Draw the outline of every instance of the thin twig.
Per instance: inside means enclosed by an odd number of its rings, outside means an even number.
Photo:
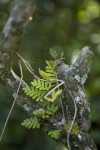
[[[23,62],[28,70],[32,75],[34,75],[35,78],[38,79],[39,79],[35,74],[34,71],[28,62],[24,59],[23,58],[21,55],[16,52],[15,53],[17,54],[18,58],[20,58]]]
[[[44,97],[45,98],[49,95],[56,89],[65,83],[64,82],[62,79],[62,82],[55,87],[47,93]],[[56,81],[57,81],[57,80],[56,79]]]
[[[62,82],[63,80],[54,79],[50,79],[48,80],[42,79],[37,76],[36,75],[34,72],[34,71],[31,66],[28,62],[28,61],[25,60],[19,53],[15,52],[15,53],[17,56],[17,57],[21,59],[30,73],[37,79],[43,81],[50,81],[50,82],[54,81],[58,82]]]
[[[19,78],[11,67],[11,72],[15,79],[20,81],[20,76]],[[22,79],[23,85],[24,83],[27,87],[28,86],[26,82],[23,80]]]
[[[20,60],[19,59],[19,64],[20,68],[21,76],[19,84],[17,91],[16,96],[11,107],[10,111],[9,112],[5,123],[0,137],[0,142],[1,140],[3,135],[8,122],[10,116],[15,104],[19,91],[20,87],[22,82],[23,76],[22,68]]]

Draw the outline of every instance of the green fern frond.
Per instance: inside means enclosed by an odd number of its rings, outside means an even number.
[[[26,94],[27,95],[31,97],[32,99],[36,99],[36,101],[38,101],[42,102],[43,100],[43,98],[46,93],[46,92],[33,87],[32,85],[31,88],[28,86],[25,88],[23,88],[23,89]]]
[[[31,118],[24,120],[21,124],[21,125],[29,129],[31,128],[35,129],[33,128],[40,128],[40,124],[38,122],[37,117],[33,117],[35,118]]]
[[[43,107],[50,106],[50,102],[49,102],[46,100],[45,99],[42,103],[42,105]]]
[[[29,86],[25,86],[27,87],[23,88],[25,94],[26,92],[26,96],[27,95],[31,94],[31,90]]]
[[[33,111],[33,115],[43,118],[43,119],[48,118],[49,118],[49,115],[47,115],[44,109],[41,109]]]
[[[39,67],[39,73],[43,79],[49,80],[50,79],[56,79],[55,74],[44,72],[46,71],[42,71]]]
[[[52,97],[51,98],[47,97],[45,99],[51,102],[54,102],[57,98],[62,92],[62,90],[58,90],[56,93],[55,90],[52,92]]]
[[[50,48],[50,55],[55,59],[56,59],[58,54],[57,53],[54,49]]]
[[[53,61],[47,61],[46,59],[46,65],[47,63],[46,70],[47,71],[41,71],[43,70],[39,69],[39,73],[41,76],[43,78],[47,80],[52,79],[56,79],[55,71],[54,68],[55,70],[55,65]]]
[[[40,90],[50,90],[48,89],[52,88],[52,86],[51,82],[43,81],[34,79],[34,80],[35,81],[31,82],[32,86],[33,86],[39,89]]]
[[[60,55],[61,59],[64,55],[64,52],[61,52]]]
[[[52,73],[56,73],[54,72],[55,66],[54,61],[50,60],[52,61],[45,60],[47,61],[45,61],[47,65],[46,67],[46,71],[47,73],[50,69]]]
[[[73,125],[71,132],[71,134],[73,134],[77,135],[79,132],[78,128],[79,129],[76,121]],[[72,123],[72,121],[71,119],[68,123],[66,128],[67,132],[68,132]]]
[[[52,74],[52,77],[53,75],[56,79],[55,70],[55,66],[54,61],[46,61],[48,60],[45,61],[47,65],[45,68],[46,68],[46,72]]]
[[[58,106],[56,106],[53,104],[50,105],[52,106],[47,106],[47,109],[46,114],[50,115],[54,115],[55,111],[56,113],[58,109]]]
[[[53,130],[55,131],[51,131],[47,134],[50,135],[52,138],[57,139],[58,139],[60,135],[60,130]]]

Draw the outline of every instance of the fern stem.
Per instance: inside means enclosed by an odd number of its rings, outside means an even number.
[[[47,93],[44,97],[45,98],[49,95],[56,89],[65,83],[64,82],[62,79],[62,82],[55,87]]]

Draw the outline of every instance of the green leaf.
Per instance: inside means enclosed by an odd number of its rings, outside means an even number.
[[[46,111],[46,114],[51,115],[55,115],[50,111]]]
[[[55,131],[51,131],[47,134],[50,136],[55,139],[58,139],[60,135],[60,131],[58,130],[53,130]]]
[[[38,115],[39,111],[40,110],[35,110],[34,112],[33,110],[33,115]]]
[[[74,123],[72,129],[70,133],[73,134],[77,135],[79,132],[77,123],[78,122]],[[70,120],[67,125],[66,129],[67,131],[68,132],[72,123],[72,120]]]
[[[43,98],[46,93],[46,91],[38,90],[40,89],[33,87],[35,86],[31,86],[31,88],[28,86],[24,88],[23,89],[26,94],[27,95],[33,99],[37,99],[35,100],[38,101],[42,102],[43,100]],[[37,82],[41,83],[39,82],[41,81],[36,81],[38,80],[34,79],[34,83],[37,84]],[[33,82],[32,81],[32,83],[33,83]],[[49,84],[48,83],[48,85],[49,85]],[[49,90],[49,87],[48,88]]]
[[[44,109],[41,109],[33,111],[33,113],[32,114],[42,118],[45,119],[45,118],[49,118],[49,117],[46,113]]]
[[[55,74],[51,72],[50,73],[43,71],[39,68],[39,73],[43,79],[49,80],[50,79],[56,79]]]
[[[46,59],[46,65],[47,63],[46,70],[47,71],[41,71],[43,70],[39,69],[39,73],[41,76],[43,78],[47,80],[52,79],[56,79],[55,70],[54,71],[55,67],[54,61],[47,61]]]
[[[29,129],[32,128],[40,128],[40,124],[38,122],[37,117],[33,117],[35,118],[31,118],[24,120],[21,124],[21,125]]]
[[[58,54],[57,53],[54,49],[50,48],[50,55],[55,59],[56,59]]]
[[[60,53],[61,59],[64,55],[64,52],[62,52]]]
[[[35,81],[31,82],[32,86],[33,86],[39,89],[40,90],[49,90],[52,86],[51,87],[51,82],[38,80],[34,79],[34,80]]]
[[[46,114],[50,115],[54,115],[54,113],[58,110],[58,106],[55,106],[53,103],[51,106],[47,106],[47,109]]]
[[[62,92],[62,90],[58,90],[56,93],[55,90],[52,92],[52,97],[51,98],[47,97],[45,98],[47,101],[54,102],[57,98]]]
[[[48,106],[50,106],[50,102],[49,102],[45,100],[42,102],[43,107]]]

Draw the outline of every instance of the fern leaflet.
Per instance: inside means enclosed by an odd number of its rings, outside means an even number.
[[[52,106],[47,106],[47,109],[46,114],[50,115],[54,115],[54,113],[58,110],[58,106],[56,106],[53,104],[50,105]]]
[[[55,131],[51,131],[47,134],[49,135],[53,138],[56,139],[58,139],[60,135],[60,131],[58,130],[53,130]]]
[[[54,72],[55,66],[55,65],[53,61],[47,61],[46,59],[46,65],[47,63],[46,70],[47,71],[41,71],[43,70],[39,69],[39,73],[41,76],[43,78],[47,80],[52,79],[56,79],[55,70]]]
[[[48,90],[52,87],[54,86],[50,83],[52,82],[43,81],[34,79],[34,80],[35,81],[31,82],[32,86],[33,86],[39,89],[40,90]]]
[[[35,118],[31,118],[24,120],[21,124],[21,125],[29,129],[31,128],[35,129],[33,128],[40,128],[40,124],[38,122],[37,117],[33,117]]]
[[[78,128],[79,129],[76,121],[73,125],[71,132],[71,134],[73,134],[77,135],[79,132]],[[72,121],[71,119],[68,123],[66,128],[67,132],[68,132],[72,123]]]
[[[45,91],[39,90],[38,89],[33,87],[32,85],[31,88],[28,86],[24,88],[23,89],[26,94],[27,95],[31,97],[32,99],[36,99],[36,101],[38,101],[42,102],[43,100],[43,96],[47,93]]]
[[[47,97],[45,98],[47,101],[54,102],[57,98],[62,92],[62,90],[58,90],[56,93],[55,90],[52,92],[52,97],[51,98]]]
[[[33,115],[40,117],[44,118],[42,119],[49,118],[49,115],[47,115],[44,109],[41,109],[33,111]]]
[[[50,55],[55,59],[56,59],[58,54],[57,53],[54,49],[50,48]]]

